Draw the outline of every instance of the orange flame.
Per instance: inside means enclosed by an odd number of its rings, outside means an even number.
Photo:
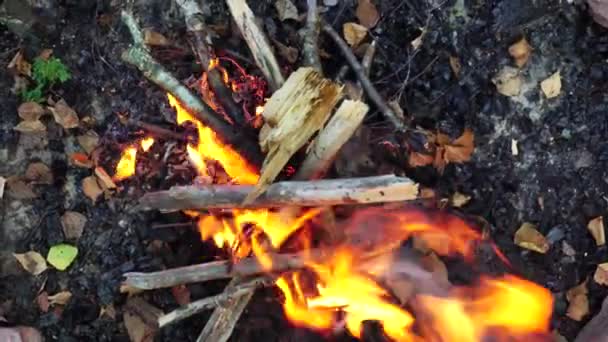
[[[240,184],[256,184],[259,176],[256,170],[242,157],[228,145],[223,144],[212,129],[206,126],[192,115],[179,103],[175,97],[168,93],[167,95],[169,103],[177,112],[177,123],[180,124],[189,121],[195,124],[198,131],[199,138],[197,145],[189,144],[187,147],[188,156],[201,175],[208,176],[206,160],[216,160],[221,164],[227,174],[236,182]]]
[[[125,149],[122,153],[121,158],[118,163],[116,167],[115,174],[113,178],[114,181],[121,181],[125,179],[130,177],[135,174],[136,164],[137,147],[131,146]]]
[[[143,138],[140,142],[141,147],[144,152],[146,152],[151,148],[155,141],[156,140],[152,137],[145,137],[147,138]]]

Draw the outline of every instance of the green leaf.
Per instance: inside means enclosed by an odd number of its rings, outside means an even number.
[[[51,247],[47,256],[47,262],[59,270],[63,271],[67,269],[75,259],[78,253],[77,247],[67,244],[60,244]]]
[[[65,65],[57,57],[51,57],[46,60],[37,57],[34,61],[32,70],[33,70],[32,78],[39,84],[47,85],[48,84],[52,84],[58,81],[62,83],[68,80],[71,76],[69,71]]]
[[[31,101],[40,103],[43,99],[43,95],[42,92],[43,86],[42,84],[38,84],[35,88],[29,90],[25,90],[21,93],[22,99],[26,102],[31,102]]]

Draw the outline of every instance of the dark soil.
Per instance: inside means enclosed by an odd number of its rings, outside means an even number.
[[[489,223],[491,237],[512,263],[515,272],[552,290],[556,300],[552,327],[571,341],[587,320],[594,316],[608,290],[589,280],[591,313],[580,323],[566,317],[565,291],[592,275],[597,264],[608,261],[608,248],[597,246],[585,227],[590,219],[606,214],[608,183],[608,125],[604,117],[608,107],[605,89],[608,76],[608,31],[594,23],[583,3],[551,0],[456,0],[448,1],[406,0],[375,0],[382,19],[370,33],[379,43],[370,78],[386,99],[397,99],[412,124],[458,137],[466,126],[474,130],[476,150],[470,163],[448,165],[442,175],[431,167],[408,168],[406,152],[393,146],[401,142],[376,110],[372,110],[361,133],[344,150],[335,171],[339,175],[366,175],[392,171],[412,177],[445,198],[458,191],[473,197],[459,212],[472,218],[480,217]],[[80,181],[91,172],[68,165],[67,155],[79,149],[75,139],[81,129],[66,132],[51,120],[45,121],[49,132],[47,141],[30,141],[11,129],[19,120],[16,109],[21,99],[11,91],[14,77],[3,71],[0,76],[0,176],[21,175],[29,162],[39,160],[52,167],[55,183],[35,188],[39,195],[35,200],[16,200],[5,194],[1,201],[0,258],[0,314],[9,324],[34,325],[50,341],[128,341],[120,313],[127,296],[118,292],[122,272],[137,270],[143,271],[192,264],[223,257],[221,252],[201,240],[195,231],[181,228],[151,229],[152,224],[186,221],[183,216],[136,212],[135,199],[148,188],[168,188],[159,175],[150,181],[133,180],[117,195],[94,204],[81,192]],[[33,28],[21,38],[0,24],[0,60],[2,71],[20,47],[30,61],[44,48],[50,48],[72,71],[72,80],[51,90],[54,97],[62,97],[83,117],[90,116],[105,145],[125,143],[132,134],[118,123],[117,112],[127,112],[137,119],[171,128],[172,113],[161,90],[119,59],[132,40],[120,20],[120,1],[36,1],[40,7],[32,13]],[[154,50],[156,57],[183,80],[200,72],[186,39],[183,21],[171,1],[136,1],[135,13],[142,27],[151,27],[167,36],[176,46]],[[284,318],[274,289],[259,291],[235,329],[233,341],[299,341],[323,337],[291,326]],[[51,270],[36,278],[25,272],[16,263],[11,254],[34,250],[46,255],[50,246],[65,241],[59,219],[65,210],[81,211],[89,220],[77,244],[81,254],[66,272]],[[514,65],[507,48],[524,35],[535,50],[523,71],[526,93],[512,99],[499,94],[490,80],[506,65]],[[271,1],[255,1],[254,9],[270,36],[286,45],[299,48],[296,22],[280,22]],[[223,1],[207,1],[212,16],[207,19],[225,35],[217,43],[218,50],[231,50],[249,56],[237,32],[232,33]],[[534,223],[551,241],[551,249],[544,255],[518,248],[513,242],[514,231],[524,222]],[[161,330],[158,340],[194,341],[207,320],[208,312]],[[41,312],[35,301],[41,287],[50,294],[67,289],[74,295],[61,314]],[[340,32],[343,22],[355,21],[355,1],[343,0],[322,15]],[[336,74],[345,61],[328,37],[322,37],[322,49],[332,56],[323,60],[328,77]],[[541,94],[538,84],[559,69],[562,75],[562,95],[549,101]],[[146,293],[148,302],[166,311],[178,306],[170,290]],[[188,285],[192,298],[200,298],[222,290],[223,282]],[[462,67],[458,78],[450,68],[449,57],[457,57]],[[100,315],[100,309],[112,304],[117,311],[115,319]],[[410,43],[425,29],[421,47],[414,51]],[[563,251],[564,241],[577,252],[569,257]],[[450,276],[456,280],[466,277],[453,269]],[[496,270],[490,260],[479,268]],[[281,59],[287,73],[295,67]],[[256,72],[253,65],[240,60],[250,72]],[[304,13],[305,1],[298,1],[300,13]],[[20,0],[5,0],[5,6],[14,5]],[[511,147],[515,142],[519,153],[515,156]]]

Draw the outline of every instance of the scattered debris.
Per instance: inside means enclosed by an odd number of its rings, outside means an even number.
[[[41,162],[36,162],[28,165],[25,174],[25,178],[30,181],[41,184],[53,184],[53,175],[50,168],[45,164]]]
[[[93,168],[94,164],[85,153],[72,153],[70,156],[70,160],[73,165],[78,167],[87,168]]]
[[[83,232],[87,219],[83,214],[77,212],[71,211],[66,211],[61,218],[61,223],[63,230],[65,238],[69,240],[75,240],[79,239]]]
[[[45,110],[41,105],[36,102],[30,101],[32,102],[25,102],[21,104],[18,108],[18,114],[20,118],[26,121],[34,121],[38,120],[45,114]]]
[[[459,78],[460,74],[462,66],[460,60],[457,56],[451,56],[450,55],[449,60],[450,67],[455,76]]]
[[[352,47],[358,46],[361,41],[367,36],[368,31],[366,27],[356,23],[352,22],[348,22],[343,25],[343,33],[345,41]]]
[[[378,22],[379,18],[379,14],[377,10],[375,5],[373,4],[371,0],[359,0],[358,5],[356,11],[356,16],[360,24],[368,28],[369,29],[374,27]]]
[[[74,110],[70,107],[67,104],[62,98],[52,107],[48,107],[51,111],[56,122],[64,128],[66,129],[75,128],[79,126],[79,120],[78,116]]]
[[[514,139],[511,139],[511,154],[514,156],[519,156],[518,141]]]
[[[606,242],[605,237],[605,233],[603,220],[603,216],[599,216],[589,221],[587,227],[589,231],[595,240],[597,246],[601,246],[605,245]]]
[[[420,32],[420,35],[410,42],[411,45],[414,50],[415,50],[419,49],[422,44],[424,36],[426,35],[426,31],[423,27],[421,34]]]
[[[516,65],[521,68],[526,64],[532,52],[532,48],[529,44],[525,37],[524,37],[509,47],[509,53],[514,59]]]
[[[87,154],[91,154],[92,153],[99,142],[99,138],[98,134],[94,131],[90,130],[85,133],[85,134],[77,136],[77,140],[81,147],[85,150]]]
[[[67,269],[72,263],[78,255],[78,251],[77,247],[71,245],[65,244],[58,244],[50,248],[47,257],[47,262],[59,270],[63,271]]]
[[[451,203],[453,207],[459,208],[463,206],[468,203],[471,199],[471,196],[463,194],[459,192],[457,192],[452,195],[451,199]]]
[[[550,246],[544,235],[537,230],[536,226],[530,223],[524,222],[516,232],[514,238],[514,243],[519,246],[523,248],[538,252],[539,253],[544,254],[548,251]]]
[[[14,127],[12,128],[15,130],[22,133],[32,134],[43,133],[47,131],[46,127],[42,122],[38,120],[33,120],[35,121],[22,121]]]
[[[82,182],[82,187],[84,194],[88,197],[94,202],[95,202],[100,195],[103,194],[103,191],[99,185],[97,179],[98,178],[94,176],[90,176],[85,178],[84,178]]]
[[[498,92],[503,95],[510,97],[516,96],[520,94],[521,88],[523,82],[519,71],[517,68],[506,66],[491,80],[496,86]]]
[[[566,316],[576,321],[581,321],[589,312],[589,304],[587,294],[588,294],[587,283],[587,279],[580,284],[572,288],[566,292],[566,297],[569,303],[567,311]]]
[[[112,179],[108,174],[102,167],[99,166],[95,168],[95,174],[98,178],[98,182],[100,186],[104,189],[114,189],[117,187],[113,180]]]
[[[280,21],[284,21],[289,19],[298,20],[299,17],[297,7],[289,0],[279,0],[275,2],[275,7],[277,11]]]
[[[101,307],[99,317],[106,317],[110,319],[115,320],[116,318],[116,309],[115,309],[113,304],[109,304],[109,305]]]
[[[52,295],[48,296],[49,304],[52,305],[66,305],[72,297],[72,293],[69,291],[62,291]]]
[[[38,252],[30,251],[22,254],[13,254],[13,255],[21,265],[24,269],[33,275],[38,275],[44,272],[48,267],[45,259]]]
[[[561,82],[561,76],[559,70],[553,74],[549,77],[541,82],[541,88],[545,96],[549,99],[556,97],[560,94],[562,85]]]
[[[149,46],[159,46],[163,47],[171,45],[170,41],[163,35],[160,33],[153,30],[149,28],[146,28],[141,31],[143,31],[144,39],[144,44],[148,45]]]
[[[603,263],[598,265],[594,274],[593,278],[595,282],[601,285],[608,286],[608,263]]]

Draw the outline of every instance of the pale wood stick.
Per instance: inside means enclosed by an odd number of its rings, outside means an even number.
[[[141,209],[159,209],[167,211],[173,211],[189,209],[226,208],[268,208],[288,206],[308,206],[312,207],[345,204],[356,204],[405,201],[416,199],[419,185],[407,178],[390,175],[371,177],[306,181],[288,181],[273,183],[260,197],[244,206],[243,201],[255,187],[250,185],[225,185],[177,186],[165,191],[153,192],[144,195],[139,201]]]
[[[303,45],[302,51],[303,53],[303,61],[304,65],[312,67],[320,73],[323,74],[322,66],[319,54],[318,39],[320,31],[320,23],[317,6],[317,0],[307,0],[308,9],[307,14],[306,25],[302,35]]]
[[[248,45],[255,61],[269,83],[270,87],[273,91],[279,89],[285,81],[278,63],[267,38],[261,28],[257,25],[255,16],[247,4],[245,0],[226,0],[233,19],[239,28],[244,39]]]

